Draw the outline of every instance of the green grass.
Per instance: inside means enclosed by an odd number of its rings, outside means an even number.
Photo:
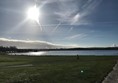
[[[101,83],[101,82],[104,78],[112,69],[116,62],[116,61],[118,58],[117,56],[81,56],[78,61],[76,56],[42,56],[38,57],[28,56],[14,56],[4,55],[0,55],[0,83]],[[81,72],[82,70],[83,72],[83,73]]]

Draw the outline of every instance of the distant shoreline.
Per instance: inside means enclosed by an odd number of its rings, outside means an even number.
[[[83,47],[77,48],[54,48],[42,49],[44,48],[40,49],[26,48],[22,49],[15,47],[8,47],[10,48],[6,47],[1,47],[0,50],[0,52],[10,53],[17,52],[32,52],[45,51],[77,51],[81,50],[79,51],[93,50],[118,50],[118,47],[93,47],[81,48]]]
[[[18,52],[31,52],[44,51],[76,51],[77,49],[77,51],[81,50],[85,51],[83,50],[87,51],[85,50],[118,50],[118,47],[92,47],[90,48],[65,48],[51,49],[17,49]]]

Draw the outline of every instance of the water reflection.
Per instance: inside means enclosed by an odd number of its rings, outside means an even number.
[[[81,50],[77,51],[44,51],[34,52],[20,53],[12,53],[9,55],[26,55],[35,56],[48,55],[46,56],[51,55],[61,55],[59,56],[67,55],[71,55],[69,56],[76,55],[118,55],[118,50],[85,50],[79,51]]]
[[[36,56],[40,56],[45,54],[47,52],[42,52],[44,51],[40,52],[33,52],[21,53],[11,53],[8,55],[23,55]]]

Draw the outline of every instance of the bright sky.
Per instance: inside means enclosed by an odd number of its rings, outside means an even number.
[[[23,40],[30,41],[28,40],[36,41],[34,40],[48,42],[53,44],[66,45],[78,46],[82,47],[105,46],[110,46],[114,44],[118,44],[118,15],[118,0],[37,0],[0,0],[0,39],[4,38],[12,40],[12,39],[19,40]],[[39,23],[35,22],[35,21],[27,19],[27,12],[29,8],[34,6],[35,5],[35,1],[37,6],[39,10],[40,15],[38,19]]]

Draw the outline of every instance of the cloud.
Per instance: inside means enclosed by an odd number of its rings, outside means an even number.
[[[83,0],[77,0],[73,1],[75,0],[70,0],[65,2],[61,2],[64,0],[61,0],[58,6],[59,6],[59,10],[54,13],[58,16],[58,19],[56,20],[63,22],[65,22],[71,25],[73,25],[77,24],[75,25],[80,24],[87,24],[90,22],[88,21],[84,18],[84,17],[90,14],[102,1],[103,0],[87,0],[83,3],[82,4]]]
[[[68,31],[69,34],[73,29],[75,27],[71,27]]]
[[[62,22],[71,23],[73,19],[74,18],[76,13],[78,10],[77,4],[76,4],[71,0],[69,1],[63,2],[61,1],[58,3],[59,11],[56,11],[55,14],[56,16],[57,14],[58,18],[57,20]]]
[[[50,23],[52,20],[53,24],[55,22],[56,24],[57,22],[57,21],[62,23],[61,24],[61,25],[65,24],[72,25],[86,25],[90,24],[90,20],[87,20],[86,17],[88,15],[103,1],[101,0],[36,0],[36,4],[40,7],[39,8],[44,11],[43,17],[47,19],[50,19]],[[47,24],[45,21],[41,22],[45,25]],[[50,9],[49,10],[45,11],[46,9]],[[53,17],[54,18],[49,18],[49,17],[52,17],[53,15]],[[48,11],[48,13],[46,12]],[[54,22],[53,21],[54,20],[55,20]],[[49,8],[46,8],[47,7]]]
[[[52,33],[57,30],[57,28],[61,25],[61,21],[60,23],[56,25],[56,26],[52,31]]]
[[[40,41],[34,40],[36,41],[28,40],[22,40],[10,39],[4,38],[0,38],[0,46],[16,46],[18,48],[25,48],[38,49],[45,49],[58,48],[64,48],[73,47],[75,46],[67,45],[68,46],[59,44],[55,44],[48,42],[44,41]]]
[[[87,36],[87,34],[85,34],[81,33],[83,34],[78,34],[67,37],[65,39],[71,40],[76,38],[79,39],[83,38]]]

